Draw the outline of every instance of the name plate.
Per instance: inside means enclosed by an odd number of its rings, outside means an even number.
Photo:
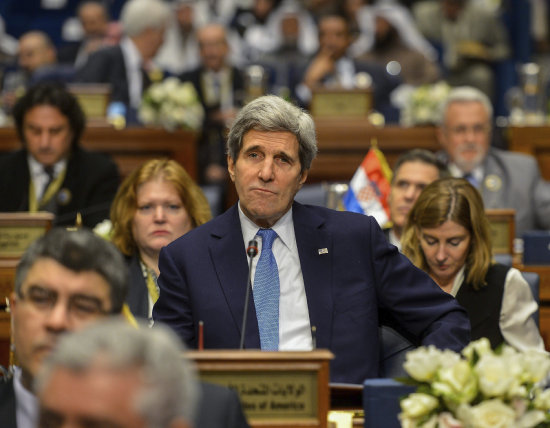
[[[373,106],[372,97],[372,93],[370,89],[355,89],[351,90],[337,89],[316,89],[313,93],[312,101],[310,107],[310,111],[314,117],[366,117],[371,113]]]
[[[96,121],[106,121],[107,108],[110,100],[111,87],[107,84],[72,84],[68,85],[68,89],[77,99],[88,120],[93,122]]]
[[[267,428],[313,427],[326,428],[330,394],[329,385],[329,361],[334,357],[328,350],[317,350],[309,352],[267,352],[247,350],[206,350],[187,352],[186,356],[196,362],[202,380],[223,385],[235,390],[239,395],[243,409],[251,426]]]
[[[19,258],[30,244],[39,237],[43,235],[51,226],[53,221],[54,215],[50,213],[0,213],[0,258],[7,259]]]
[[[492,249],[494,254],[513,254],[513,242],[515,235],[515,210],[509,209],[489,209],[485,211],[489,221],[492,244]]]
[[[287,420],[316,421],[318,412],[317,377],[315,372],[308,372],[288,370],[280,372],[264,371],[241,371],[237,377],[235,372],[201,373],[201,379],[208,382],[224,385],[234,390],[239,394],[243,409],[249,418],[257,420],[270,420],[274,419]]]

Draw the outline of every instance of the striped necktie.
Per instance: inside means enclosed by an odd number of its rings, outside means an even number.
[[[272,251],[272,245],[277,235],[272,229],[260,229],[257,234],[262,237],[262,250],[256,268],[253,291],[253,294],[259,329],[261,346],[261,350],[274,351],[278,350],[279,342],[279,300],[280,288],[278,271],[278,267]]]

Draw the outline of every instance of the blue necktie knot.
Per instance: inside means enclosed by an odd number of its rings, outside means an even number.
[[[262,238],[262,252],[264,247],[265,248],[271,250],[273,242],[277,236],[277,233],[272,229],[259,229],[257,233],[257,235],[261,236]]]
[[[253,293],[262,350],[278,350],[279,332],[279,300],[280,288],[278,271],[278,267],[272,251],[272,246],[273,242],[277,236],[276,232],[271,229],[260,229],[257,234],[262,237],[262,250],[256,268],[254,283]]]

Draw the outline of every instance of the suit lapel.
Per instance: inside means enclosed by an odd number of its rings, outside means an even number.
[[[244,245],[237,205],[234,205],[229,211],[220,216],[220,220],[211,235],[209,246],[216,274],[232,316],[232,320],[235,327],[240,333],[243,315],[248,273],[248,262]],[[251,292],[248,307],[248,311],[246,328],[245,347],[249,349],[260,349],[259,333],[253,300]]]
[[[331,332],[333,305],[331,285],[332,271],[332,239],[329,233],[322,229],[324,220],[312,211],[297,203],[293,204],[293,217],[296,239],[308,305],[311,326],[316,328],[316,344],[318,348],[329,348],[331,340]]]

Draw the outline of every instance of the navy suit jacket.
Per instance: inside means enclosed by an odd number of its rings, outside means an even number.
[[[360,383],[365,379],[379,375],[379,308],[388,311],[403,328],[423,344],[459,350],[468,343],[470,328],[466,313],[451,296],[444,292],[423,272],[415,267],[389,243],[372,217],[293,203],[293,220],[311,324],[317,328],[317,347],[331,350],[336,355],[331,364],[331,382]],[[198,321],[204,321],[204,348],[235,348],[239,346],[248,270],[248,263],[236,204],[225,213],[180,237],[162,250],[159,262],[161,274],[159,278],[160,297],[154,308],[153,318],[170,325],[190,347],[197,348]],[[245,340],[245,348],[261,348],[254,304],[250,299]]]
[[[129,277],[128,292],[126,298],[126,303],[128,304],[129,308],[134,316],[144,319],[148,319],[149,309],[149,293],[139,260],[139,256],[136,254],[125,259],[129,270]]]

